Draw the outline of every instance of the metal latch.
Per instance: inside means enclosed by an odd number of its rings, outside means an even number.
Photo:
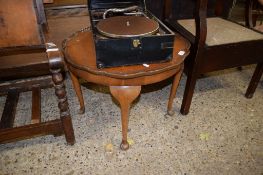
[[[137,48],[138,47],[142,44],[141,43],[139,39],[134,39],[133,42],[133,47]]]

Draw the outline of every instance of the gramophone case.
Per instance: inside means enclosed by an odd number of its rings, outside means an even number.
[[[133,0],[135,1],[127,0],[89,0],[88,3],[92,30],[95,44],[96,54],[96,60],[98,68],[114,67],[119,66],[134,65],[148,63],[162,62],[170,60],[172,56],[173,48],[174,37],[174,33],[150,12],[146,8],[144,0]],[[103,18],[103,13],[107,10],[114,8],[119,8],[119,9],[132,7],[130,6],[138,6],[136,17],[139,13],[143,17],[154,20],[159,26],[159,31],[151,35],[146,35],[123,37],[113,37],[105,36],[98,30],[97,25]],[[127,14],[123,13],[118,13],[112,14],[108,18],[125,15]]]

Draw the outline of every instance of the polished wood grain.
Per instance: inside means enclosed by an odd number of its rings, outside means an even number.
[[[66,60],[71,76],[74,88],[78,97],[80,104],[80,111],[83,111],[84,107],[83,98],[80,85],[77,78],[82,78],[89,82],[92,82],[97,84],[109,86],[111,94],[117,99],[120,104],[121,109],[122,127],[122,140],[121,149],[126,150],[129,148],[127,141],[128,120],[130,104],[140,93],[141,86],[154,83],[159,82],[173,76],[175,76],[169,101],[168,114],[173,114],[172,109],[172,102],[175,96],[176,92],[182,72],[184,59],[189,53],[190,43],[179,35],[176,35],[174,44],[173,57],[171,61],[159,63],[149,64],[149,68],[142,65],[138,65],[117,67],[98,69],[96,65],[96,57],[93,36],[91,32],[88,29],[83,31],[75,33],[72,37],[68,39],[64,46],[64,51]],[[183,55],[178,54],[180,51],[184,53]]]
[[[70,113],[68,103],[66,91],[64,82],[64,78],[62,74],[63,69],[64,71],[64,66],[65,64],[62,59],[61,55],[57,47],[53,44],[49,45],[47,43],[47,50],[56,50],[54,51],[47,51],[47,56],[49,59],[49,65],[55,91],[55,94],[58,100],[58,107],[60,112],[60,116],[61,122],[67,143],[71,145],[75,144],[75,136]]]

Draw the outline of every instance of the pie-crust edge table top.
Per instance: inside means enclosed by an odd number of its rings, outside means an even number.
[[[173,56],[172,60],[167,62],[149,64],[149,68],[142,65],[125,66],[119,67],[108,68],[98,69],[96,66],[96,56],[95,49],[92,32],[88,31],[81,31],[83,32],[78,32],[68,39],[64,46],[64,51],[67,64],[71,69],[77,70],[81,70],[91,74],[113,78],[118,79],[127,79],[136,78],[149,75],[158,74],[158,73],[173,69],[179,66],[183,62],[185,58],[189,53],[190,43],[180,35],[176,34],[175,38]],[[110,85],[105,82],[101,82],[100,84]],[[181,56],[180,53],[185,53]]]

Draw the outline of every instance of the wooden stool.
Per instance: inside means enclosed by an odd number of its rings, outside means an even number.
[[[180,36],[176,34],[174,45],[173,59],[169,62],[150,64],[146,67],[142,65],[127,66],[111,68],[99,69],[96,66],[96,57],[93,36],[91,32],[88,29],[77,33],[64,42],[64,51],[66,60],[74,87],[80,103],[80,112],[84,113],[84,102],[79,81],[78,78],[82,78],[89,82],[109,86],[111,94],[117,99],[120,104],[121,109],[122,129],[122,138],[121,149],[126,150],[130,147],[127,141],[128,121],[129,110],[131,104],[138,96],[141,90],[141,86],[162,81],[172,76],[175,76],[170,95],[168,105],[168,114],[173,115],[172,106],[174,97],[175,99],[176,92],[183,69],[183,62],[189,51],[190,44]]]

